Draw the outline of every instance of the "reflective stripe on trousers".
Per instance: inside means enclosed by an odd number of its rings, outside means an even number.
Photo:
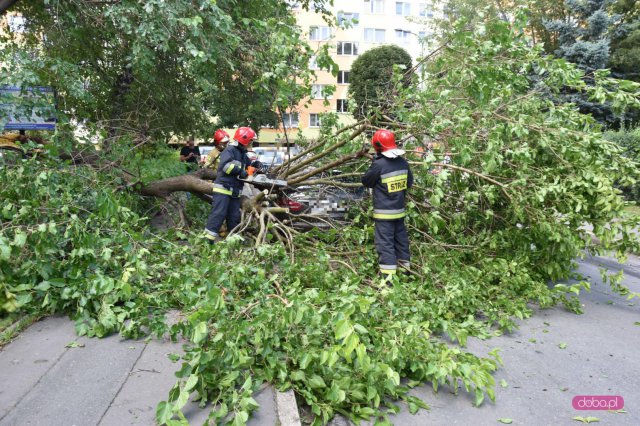
[[[398,263],[404,265],[410,261],[409,242],[407,230],[403,219],[397,220],[375,220],[375,230],[374,239],[375,245],[379,258],[379,264],[380,272],[384,274],[392,274],[396,273]]]
[[[373,214],[373,219],[384,220],[395,220],[404,218],[406,215],[405,209],[386,210],[384,209],[374,209]]]

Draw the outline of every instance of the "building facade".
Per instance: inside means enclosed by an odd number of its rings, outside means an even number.
[[[285,123],[289,123],[288,132],[291,139],[299,132],[310,140],[318,137],[323,112],[337,112],[341,120],[345,122],[353,121],[353,117],[349,114],[348,93],[351,66],[357,57],[371,48],[387,44],[395,44],[405,49],[413,59],[414,63],[425,54],[425,42],[433,31],[433,21],[440,13],[433,3],[422,0],[393,1],[389,0],[335,0],[331,9],[337,25],[329,26],[321,14],[313,10],[305,11],[296,2],[291,2],[293,12],[296,16],[298,24],[307,35],[310,44],[315,50],[324,44],[329,44],[329,52],[339,67],[339,74],[335,77],[329,72],[317,69],[313,60],[311,66],[316,71],[317,79],[312,89],[310,104],[305,106],[307,99],[285,117]],[[283,140],[283,129],[263,129],[260,136],[263,141]],[[327,86],[335,86],[335,92],[327,98],[329,104],[325,106],[324,91]]]

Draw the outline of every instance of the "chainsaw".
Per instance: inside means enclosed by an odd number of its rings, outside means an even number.
[[[280,189],[288,187],[286,180],[268,178],[265,174],[259,174],[257,175],[253,175],[248,178],[242,179],[238,179],[244,182],[248,183],[254,186],[258,189],[263,190],[265,189],[270,190],[274,188]]]

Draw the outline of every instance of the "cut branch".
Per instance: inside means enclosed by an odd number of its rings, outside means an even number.
[[[323,172],[344,164],[348,162],[361,157],[363,152],[359,151],[359,152],[348,154],[336,160],[321,167],[312,170],[303,174],[294,175],[287,183],[290,185],[294,185],[304,181],[307,179]]]
[[[275,168],[274,169],[274,173],[277,174],[285,168],[289,174],[291,171],[289,167],[298,160],[322,146],[327,142],[326,138],[321,138],[314,144],[313,144],[302,152],[290,159],[286,161],[281,165]],[[363,120],[350,125],[345,127],[337,131],[334,135],[336,137],[345,132],[356,127],[364,124],[366,122]]]
[[[346,139],[311,157],[294,165],[288,169],[284,177],[292,176],[295,172],[300,170],[306,166],[313,163],[318,160],[325,157],[330,153],[345,145],[349,142],[353,140],[358,136],[364,132],[367,127],[366,125],[362,125]]]

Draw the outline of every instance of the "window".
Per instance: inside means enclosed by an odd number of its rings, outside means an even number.
[[[343,12],[338,12],[337,17],[338,25],[343,26],[351,26],[355,27],[358,25],[359,19],[359,13]]]
[[[320,114],[316,113],[311,113],[309,116],[309,127],[314,128],[320,127],[321,125],[321,119]]]
[[[428,4],[426,3],[423,3],[419,4],[419,16],[432,18],[433,17],[433,13]]]
[[[399,30],[395,30],[396,38],[399,42],[406,43],[408,43],[410,38],[411,33],[409,31]]]
[[[411,12],[410,11],[410,3],[406,2],[396,2],[396,15],[401,16],[410,16]]]
[[[320,84],[313,84],[312,87],[311,95],[313,99],[325,99],[325,95],[329,100],[333,97],[327,94],[326,91],[326,85]]]
[[[309,69],[312,70],[319,70],[319,67],[317,63],[317,58],[316,56],[312,56],[309,61]]]
[[[347,101],[346,99],[338,99],[336,105],[336,111],[339,113],[346,113],[348,112],[348,108]]]
[[[309,40],[315,41],[328,40],[331,36],[331,31],[329,27],[320,27],[312,26],[314,27],[310,27]]]
[[[340,84],[349,84],[349,79],[350,71],[339,71],[337,78],[337,83]]]
[[[299,120],[298,113],[283,113],[282,115],[282,119],[285,127],[288,128],[297,128],[299,124]]]
[[[354,55],[352,56],[358,55],[358,44],[353,42],[338,42],[337,47],[337,54],[340,55]]]
[[[384,43],[385,41],[385,30],[381,29],[365,28],[364,31],[364,38],[366,42],[379,43]]]
[[[383,14],[384,12],[384,0],[369,0],[370,6],[369,4],[369,9],[370,13],[375,14]]]

